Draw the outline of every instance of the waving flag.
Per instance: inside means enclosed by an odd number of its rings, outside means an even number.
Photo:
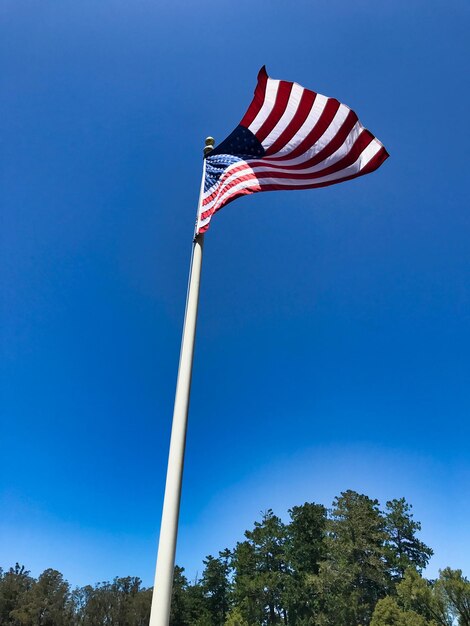
[[[336,100],[304,88],[296,83],[271,79],[263,66],[259,73],[253,100],[237,128],[206,157],[204,190],[198,216],[197,233],[203,233],[208,229],[212,215],[229,202],[240,196],[261,191],[304,189],[321,187],[345,181],[374,171],[387,159],[388,153],[380,141],[361,125],[356,114],[348,107]]]

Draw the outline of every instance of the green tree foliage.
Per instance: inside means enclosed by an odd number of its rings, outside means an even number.
[[[402,581],[397,588],[397,594],[395,598],[388,597],[378,602],[373,615],[371,626],[451,626],[456,623],[460,626],[470,626],[470,583],[462,574],[461,570],[454,570],[447,568],[441,572],[438,581],[428,581],[422,577],[416,569],[408,568]]]
[[[397,601],[404,609],[413,610],[427,619],[432,626],[452,626],[456,623],[460,626],[470,626],[470,583],[462,574],[461,570],[454,570],[447,568],[440,572],[440,578],[436,581],[427,581],[414,569],[410,568],[406,572],[404,579],[397,587]]]
[[[403,578],[406,570],[411,566],[421,571],[427,564],[433,553],[432,549],[427,546],[415,536],[421,529],[421,524],[414,520],[411,512],[412,506],[406,502],[404,498],[388,501],[386,505],[385,528],[388,536],[386,543],[386,556],[391,575],[399,579]]]
[[[196,580],[193,584],[188,585],[186,596],[186,623],[192,626],[213,626],[214,622],[210,611],[209,604],[204,594],[204,590],[201,582]]]
[[[184,568],[177,566],[175,566],[174,572],[170,620],[171,626],[185,626],[187,622],[187,597],[188,583],[187,579],[184,575]]]
[[[470,581],[463,575],[461,570],[453,570],[449,567],[440,572],[440,576],[435,586],[436,592],[447,607],[448,610],[457,621],[460,626],[470,626]]]
[[[406,572],[404,577],[397,587],[397,599],[400,606],[406,611],[413,611],[422,616],[434,626],[452,626],[452,617],[449,613],[448,608],[441,594],[436,592],[434,583],[423,578],[415,568],[409,568]]]
[[[74,613],[68,584],[63,578],[61,573],[52,569],[46,569],[21,597],[21,602],[19,607],[10,612],[10,617],[13,618],[13,624],[17,623],[23,626],[72,626],[74,621]]]
[[[254,529],[245,532],[246,541],[238,544],[234,552],[232,563],[235,573],[235,594],[241,601],[242,612],[250,624],[278,624],[282,619],[286,622],[286,609],[283,605],[282,599],[286,588],[289,575],[285,549],[286,537],[286,528],[279,517],[275,516],[271,509],[262,515],[262,522],[255,522]]]
[[[212,626],[213,622],[204,595],[204,591],[201,582],[197,580],[190,584],[184,574],[184,568],[175,565],[170,619],[171,626]]]
[[[419,614],[413,611],[403,611],[398,605],[395,598],[388,596],[378,601],[369,626],[432,626],[432,624]]]
[[[225,626],[249,626],[248,622],[244,618],[241,611],[237,606],[230,611],[225,623]]]
[[[368,624],[377,601],[385,596],[390,585],[390,577],[386,568],[385,551],[385,543],[387,536],[385,530],[385,522],[381,514],[378,501],[350,490],[343,493],[335,499],[328,524],[327,544],[327,557],[320,567],[316,583],[318,592],[322,599],[322,618],[324,623],[334,626],[347,626],[359,624]]]
[[[204,569],[202,577],[201,584],[208,611],[211,617],[211,624],[214,626],[223,626],[225,622],[231,606],[232,586],[229,578],[231,569],[231,554],[229,550],[225,550],[219,554],[219,558],[215,558],[210,555],[204,560]]]
[[[111,624],[131,626],[146,626],[149,622],[151,598],[151,591],[142,589],[140,579],[135,577],[126,577],[124,578],[115,578],[112,583],[107,582],[99,583],[93,587],[89,586],[76,590],[72,595],[76,613],[76,622],[82,626],[100,626],[104,624]]]
[[[262,599],[260,599],[258,580],[257,563],[254,546],[248,541],[245,541],[237,543],[232,556],[232,566],[234,573],[233,577],[234,587],[234,600],[235,604],[239,609],[243,617],[250,624],[262,624],[263,620],[264,610]]]
[[[312,503],[305,503],[300,506],[296,506],[289,510],[291,522],[287,527],[287,553],[291,568],[297,572],[309,574],[317,574],[319,569],[319,563],[325,559],[325,545],[324,541],[326,533],[327,511],[323,505]]]
[[[324,506],[313,503],[306,503],[300,506],[296,506],[289,510],[290,522],[287,527],[285,550],[290,575],[286,582],[286,586],[283,596],[283,600],[287,609],[288,623],[292,626],[307,626],[314,623],[314,618],[318,608],[317,599],[312,581],[313,576],[318,575],[320,563],[325,559],[326,553],[325,538],[326,534],[327,512]]]
[[[210,555],[206,557],[201,578],[189,582],[182,567],[175,566],[170,626],[470,626],[470,583],[460,570],[444,569],[436,581],[426,580],[421,574],[433,551],[417,537],[422,526],[411,515],[411,506],[403,498],[387,502],[385,511],[381,512],[378,501],[353,491],[346,491],[336,498],[330,511],[316,503],[307,503],[289,509],[289,521],[285,523],[269,509],[232,550],[225,550],[216,557]],[[0,570],[0,626],[148,626],[152,588],[143,588],[139,577],[125,577],[72,590],[59,572],[49,568],[35,580],[24,567],[17,565],[7,571]]]
[[[25,594],[32,586],[35,580],[30,576],[30,572],[23,567],[16,563],[15,567],[5,572],[0,568],[0,624],[7,626],[13,625],[19,623],[11,616],[11,612],[19,608],[22,603]]]

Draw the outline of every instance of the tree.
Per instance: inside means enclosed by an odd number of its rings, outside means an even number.
[[[436,593],[436,589],[432,582],[423,579],[417,570],[413,568],[408,568],[403,579],[397,586],[397,601],[399,606],[405,611],[412,611],[420,615],[433,626],[452,626],[453,620],[445,600],[440,593]]]
[[[315,581],[315,585],[322,598],[323,621],[334,626],[346,626],[369,623],[375,606],[378,600],[386,595],[390,582],[386,568],[384,544],[386,537],[384,520],[379,509],[379,502],[357,492],[348,490],[335,499],[328,524],[327,543],[328,557],[320,566],[319,574]]]
[[[286,534],[286,528],[279,517],[275,516],[271,509],[262,515],[262,522],[255,522],[253,530],[245,532],[246,541],[238,544],[233,553],[232,564],[234,569],[235,595],[245,617],[250,624],[274,624],[280,621],[287,622],[287,611],[282,605],[283,595],[289,575],[285,552]]]
[[[323,505],[312,503],[305,503],[300,506],[295,506],[289,510],[291,521],[287,528],[287,554],[290,565],[294,571],[307,574],[317,574],[319,569],[319,563],[324,560],[326,548],[325,543],[327,512]]]
[[[175,565],[170,618],[169,626],[212,626],[212,621],[210,613],[208,609],[202,585],[197,579],[191,584],[183,574],[184,568]]]
[[[170,626],[470,626],[470,583],[460,570],[444,569],[436,582],[424,579],[421,570],[427,563],[432,551],[416,537],[421,525],[412,518],[411,507],[403,498],[387,502],[385,512],[380,511],[378,501],[353,491],[345,491],[336,498],[329,513],[322,505],[308,502],[289,510],[290,519],[287,525],[269,509],[245,534],[245,539],[237,544],[233,551],[225,550],[216,557],[210,555],[205,559],[202,577],[189,583],[183,568],[175,566]],[[152,589],[144,589],[139,578],[130,576],[77,588],[72,592],[60,572],[48,569],[36,580],[19,564],[5,572],[0,569],[0,626],[148,626]]]
[[[231,584],[229,579],[231,554],[229,549],[219,553],[219,557],[215,558],[210,555],[204,560],[205,569],[204,569],[201,582],[203,592],[206,599],[208,609],[214,626],[222,626],[225,622],[227,616],[231,605]]]
[[[94,586],[88,585],[73,592],[72,597],[75,608],[76,620],[80,626],[99,626],[103,624],[114,624],[117,613],[117,608],[116,595],[113,591],[111,582],[101,582]]]
[[[74,615],[73,610],[73,605],[68,583],[63,578],[61,573],[52,569],[47,569],[40,575],[38,580],[22,595],[21,605],[9,614],[20,624],[26,626],[73,626]]]
[[[225,626],[249,626],[248,622],[244,618],[239,608],[235,607],[230,612],[225,622]]]
[[[314,594],[318,601],[318,606],[316,611],[315,622],[319,626],[348,626],[357,622],[352,621],[357,611],[355,607],[356,603],[352,595],[353,581],[353,573],[345,566],[329,556],[322,564],[321,562],[318,575],[311,578],[311,582]]]
[[[450,568],[445,568],[440,574],[439,579],[436,584],[436,592],[443,597],[451,613],[457,618],[459,626],[470,626],[470,582],[467,578],[463,576],[461,570],[453,570]]]
[[[326,548],[325,542],[327,514],[325,506],[312,503],[305,503],[289,510],[291,520],[287,527],[286,555],[289,569],[291,575],[286,581],[286,587],[283,598],[283,603],[287,608],[288,618],[290,626],[312,623],[316,612],[317,606],[314,588],[311,583],[312,576],[317,575],[319,571],[319,564],[325,558]]]
[[[462,574],[461,570],[454,570],[447,568],[441,572],[438,580],[434,582],[424,579],[416,569],[410,568],[406,571],[404,578],[397,587],[397,598],[387,597],[377,603],[370,626],[451,626],[457,622],[461,626],[470,626],[470,583]]]
[[[387,533],[386,548],[386,555],[388,566],[395,579],[401,580],[404,576],[406,569],[411,566],[420,571],[425,567],[433,553],[432,549],[427,546],[415,536],[421,529],[421,524],[414,520],[411,512],[412,506],[406,502],[404,498],[391,500],[386,503],[385,529]]]
[[[30,576],[30,572],[23,567],[16,563],[15,567],[9,569],[7,573],[0,569],[0,624],[7,626],[19,623],[11,616],[11,612],[21,607],[23,595],[33,586],[34,579]]]
[[[150,618],[150,614],[152,598],[152,588],[142,588],[139,592],[135,599],[134,604],[135,606],[136,626],[147,626],[149,622]]]
[[[188,586],[188,582],[183,573],[185,569],[176,565],[174,569],[174,574],[172,592],[172,596],[170,618],[170,626],[186,626],[186,594]]]
[[[394,598],[388,596],[378,601],[371,620],[370,626],[407,626],[404,620],[403,611],[398,606]]]
[[[123,578],[115,578],[112,583],[106,582],[98,583],[93,587],[89,585],[75,590],[72,595],[75,611],[75,626],[101,626],[105,625],[120,626],[147,626],[150,617],[151,595],[151,589],[141,588],[141,580],[136,577],[127,577]]]
[[[395,599],[389,596],[380,600],[379,600],[375,608],[370,625],[371,626],[432,626],[430,622],[427,622],[424,618],[413,611],[404,611],[400,609]]]
[[[121,626],[147,626],[150,616],[150,608],[151,598],[150,594],[143,593],[141,586],[141,580],[137,577],[129,577],[115,578],[111,586],[114,603],[114,624]]]
[[[264,604],[263,599],[260,595],[259,586],[257,580],[257,564],[255,550],[254,546],[249,541],[237,542],[232,554],[232,567],[234,571],[234,596],[235,604],[239,609],[244,619],[250,624],[262,624],[264,619]]]

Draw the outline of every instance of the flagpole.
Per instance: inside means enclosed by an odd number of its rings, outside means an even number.
[[[186,304],[175,398],[168,464],[158,550],[149,626],[169,626],[175,556],[181,493],[191,381],[202,262],[204,234],[195,234],[192,250]],[[203,196],[206,162],[204,158],[201,185],[198,206],[198,216]],[[203,154],[207,155],[213,148],[214,142],[213,138],[207,137]]]

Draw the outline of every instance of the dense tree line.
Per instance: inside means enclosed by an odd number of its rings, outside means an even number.
[[[290,520],[286,523],[268,509],[235,547],[207,557],[201,577],[189,582],[182,567],[175,566],[171,626],[267,626],[276,624],[290,626],[470,626],[470,583],[459,570],[444,569],[437,580],[428,580],[421,575],[433,551],[418,538],[421,524],[413,519],[411,507],[403,498],[387,502],[383,511],[378,501],[353,491],[346,491],[336,498],[330,510],[319,504],[309,503],[294,507],[289,512]],[[17,565],[7,571],[0,570],[0,626],[148,626],[152,590],[142,587],[140,578],[128,577],[72,590],[59,572],[48,568],[35,580],[24,567]]]

